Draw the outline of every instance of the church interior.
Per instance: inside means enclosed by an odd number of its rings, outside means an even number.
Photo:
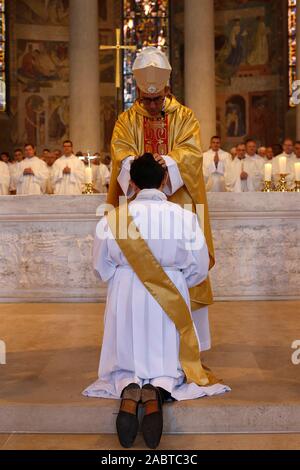
[[[299,450],[300,440],[300,110],[297,94],[300,74],[300,17],[295,0],[0,0],[0,450],[120,450],[114,419],[118,411],[118,401],[83,397],[82,390],[96,378],[103,335],[107,284],[96,277],[92,258],[95,230],[109,191],[112,166],[111,143],[116,122],[121,113],[129,111],[140,95],[133,73],[133,65],[137,55],[145,46],[155,47],[167,55],[172,68],[169,90],[178,102],[191,109],[200,123],[203,169],[216,263],[210,273],[214,302],[209,308],[212,348],[200,355],[203,362],[231,388],[230,393],[164,405],[164,432],[159,450]],[[62,188],[55,177],[56,164],[69,153],[76,161],[77,194]],[[27,158],[35,159],[36,171],[46,175],[36,191],[31,192],[21,179],[28,171]],[[143,438],[139,434],[133,450],[145,450]]]

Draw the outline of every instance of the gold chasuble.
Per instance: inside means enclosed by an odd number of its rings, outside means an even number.
[[[131,156],[141,156],[146,152],[157,153],[170,156],[177,164],[185,186],[180,188],[169,200],[182,206],[190,204],[196,212],[196,205],[204,205],[204,224],[201,220],[210,256],[210,270],[214,265],[214,252],[208,210],[206,193],[202,169],[203,165],[203,158],[201,146],[200,126],[192,111],[179,103],[173,96],[168,96],[166,100],[163,117],[158,120],[152,118],[138,101],[127,111],[120,115],[115,127],[112,140],[112,159],[113,163],[112,174],[108,197],[108,203],[118,207],[119,197],[123,194],[117,180],[121,169],[122,161]],[[212,304],[213,301],[209,278],[200,285],[190,289],[190,294],[193,310]]]

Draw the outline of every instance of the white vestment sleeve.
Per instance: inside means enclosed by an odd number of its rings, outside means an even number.
[[[70,182],[73,184],[78,184],[76,183],[83,184],[85,181],[85,166],[83,162],[79,160],[78,163],[74,169],[73,168],[71,169],[70,178]]]
[[[105,165],[104,172],[105,185],[109,185],[111,177],[111,174],[109,170],[105,164],[104,167]]]
[[[132,187],[131,189],[130,182],[130,169],[131,163],[134,159],[136,157],[131,156],[127,158],[122,162],[122,167],[119,176],[117,180],[124,194],[127,198],[130,198],[134,196],[134,191]]]
[[[163,156],[164,159],[168,170],[169,177],[166,185],[163,190],[163,191],[167,196],[171,196],[177,192],[178,190],[184,186],[184,182],[182,178],[177,164],[176,161],[169,156]]]
[[[220,175],[224,175],[225,171],[225,162],[219,160],[218,165],[216,168],[215,162],[211,162],[206,168],[205,174],[207,178],[211,175],[215,173]]]
[[[108,244],[109,240],[113,239],[112,234],[108,225],[107,219],[105,216],[98,224],[96,230],[93,249],[93,266],[95,271],[103,282],[109,281],[114,275],[116,269],[116,265],[112,260],[109,253],[109,248]]]
[[[59,164],[55,162],[52,168],[51,175],[51,183],[54,188],[56,184],[64,178],[63,170],[59,165]]]
[[[47,167],[46,163],[41,161],[38,167],[38,168],[33,170],[34,174],[33,181],[40,186],[42,192],[44,193],[46,192],[46,188],[47,182],[49,175],[48,167]]]
[[[186,280],[187,286],[190,288],[202,283],[207,277],[209,272],[209,263],[210,263],[208,250],[204,235],[199,225],[198,219],[196,215],[193,215],[191,227],[191,236],[190,238],[191,242],[187,242],[187,260],[185,269],[183,269],[183,273]]]
[[[10,173],[8,168],[6,164],[2,164],[4,165],[1,165],[0,174],[0,194],[5,195],[9,193],[10,177]]]

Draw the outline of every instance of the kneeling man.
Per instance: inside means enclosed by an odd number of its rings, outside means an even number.
[[[166,182],[167,172],[154,158],[152,154],[145,154],[132,162],[130,174],[132,187],[137,195],[134,201],[110,212],[98,223],[94,247],[94,267],[104,282],[108,282],[108,293],[105,317],[104,335],[99,368],[99,379],[84,391],[84,396],[122,399],[117,421],[117,430],[121,444],[125,447],[132,447],[138,431],[138,407],[140,403],[144,408],[142,431],[146,444],[151,448],[156,448],[159,444],[163,428],[162,404],[166,400],[186,400],[223,393],[230,389],[217,381],[209,371],[202,366],[200,358],[200,345],[195,326],[192,320],[189,289],[207,278],[209,266],[209,256],[207,246],[196,215],[167,200],[162,190]],[[126,228],[126,237],[120,235],[121,227]]]

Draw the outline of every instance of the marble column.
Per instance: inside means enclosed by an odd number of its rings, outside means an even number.
[[[192,109],[195,113],[200,122],[201,128],[202,142],[203,150],[207,150],[209,146],[211,137],[216,134],[216,98],[215,75],[215,48],[214,3],[212,0],[185,0],[185,99],[186,105]]]
[[[296,33],[296,37],[297,47],[296,52],[297,68],[297,72],[296,76],[297,80],[300,80],[300,8],[297,8],[297,14]],[[296,139],[300,141],[300,105],[299,103],[296,107]],[[298,89],[297,93],[299,97]]]
[[[70,137],[74,144],[74,150],[86,152],[88,150],[92,152],[100,151],[100,92],[99,63],[98,0],[70,0]]]

